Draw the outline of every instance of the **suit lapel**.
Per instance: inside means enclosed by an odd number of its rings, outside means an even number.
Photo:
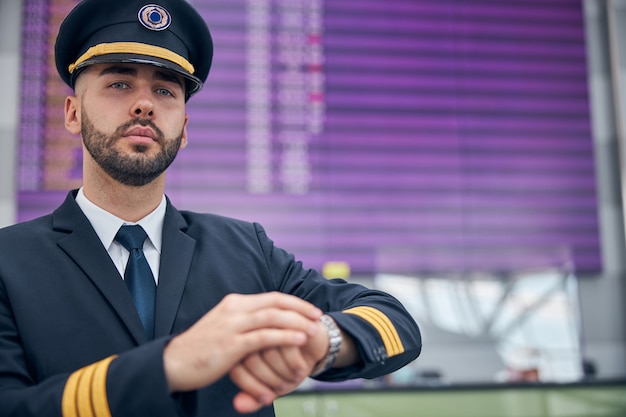
[[[91,225],[74,200],[75,193],[70,193],[63,204],[53,213],[53,227],[57,230],[69,232],[58,240],[59,247],[79,266],[107,300],[138,343],[147,341],[146,335],[129,292],[109,256]]]
[[[59,247],[79,266],[107,300],[138,343],[144,343],[147,338],[129,292],[104,247],[88,220],[75,202],[76,190],[69,193],[65,201],[53,214],[53,229],[66,233],[58,241]],[[185,234],[187,224],[182,215],[168,201],[164,223],[155,317],[155,337],[170,335],[187,280],[195,247],[195,240]]]
[[[157,292],[155,324],[155,338],[170,334],[176,317],[190,270],[195,246],[195,240],[186,234],[187,223],[181,214],[168,202],[164,223],[159,274],[159,282],[157,288]]]

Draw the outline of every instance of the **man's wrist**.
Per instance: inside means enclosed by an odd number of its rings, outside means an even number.
[[[340,330],[331,316],[325,314],[320,319],[326,330],[328,335],[328,350],[326,355],[315,366],[310,376],[314,377],[321,374],[331,368],[336,360],[341,348],[342,338],[341,332]]]

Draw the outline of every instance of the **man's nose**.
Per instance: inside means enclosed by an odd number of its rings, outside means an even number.
[[[138,94],[137,98],[132,108],[131,112],[134,117],[151,117],[154,115],[154,111],[153,102],[150,97],[148,91],[140,90]]]

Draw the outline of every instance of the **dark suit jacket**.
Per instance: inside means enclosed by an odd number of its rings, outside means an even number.
[[[213,215],[178,211],[168,201],[163,230],[163,241],[156,307],[155,340],[147,340],[132,300],[118,272],[91,225],[74,200],[75,190],[55,212],[47,216],[0,230],[0,416],[61,416],[75,405],[98,401],[96,416],[165,416],[188,415],[224,417],[238,415],[232,408],[232,398],[239,389],[226,377],[202,390],[173,396],[167,392],[162,359],[163,349],[171,336],[188,328],[229,293],[254,293],[277,291],[293,294],[309,301],[332,315],[339,325],[354,337],[363,359],[362,365],[349,369],[331,370],[318,377],[324,380],[339,380],[358,377],[372,378],[392,371],[415,359],[422,348],[418,327],[401,305],[388,295],[339,280],[327,280],[315,271],[305,269],[288,253],[274,246],[260,225]],[[98,365],[93,375],[79,370],[110,357],[116,355],[110,364]],[[272,406],[259,411],[258,416],[273,416]],[[68,382],[71,375],[76,376],[73,383]]]

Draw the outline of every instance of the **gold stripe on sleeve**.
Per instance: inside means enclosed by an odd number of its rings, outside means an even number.
[[[398,349],[398,347],[394,340],[392,332],[389,331],[389,326],[376,314],[379,310],[375,310],[365,307],[358,307],[357,310],[353,310],[352,313],[357,315],[366,320],[376,328],[380,334],[385,346],[388,356],[393,356]]]
[[[99,362],[93,378],[91,397],[92,395],[92,402],[96,417],[111,417],[111,412],[109,407],[107,394],[106,391],[106,382],[107,372],[110,364],[118,355],[113,355]]]
[[[108,369],[111,362],[115,359],[116,354],[105,359],[82,368],[72,373],[69,377],[64,388],[62,399],[62,417],[111,417],[111,414],[106,393],[106,378]]]
[[[76,394],[78,413],[79,417],[94,417],[94,412],[91,401],[91,394],[93,375],[97,367],[98,363],[94,363],[84,368],[83,369],[78,385]]]
[[[81,375],[84,369],[82,368],[70,374],[68,379],[64,388],[62,399],[62,417],[78,417],[78,414],[76,400],[76,394]]]
[[[344,313],[351,314],[358,316],[370,323],[378,332],[382,340],[388,355],[390,357],[400,354],[404,352],[404,347],[395,327],[386,315],[379,310],[372,307],[360,306],[343,311]]]

